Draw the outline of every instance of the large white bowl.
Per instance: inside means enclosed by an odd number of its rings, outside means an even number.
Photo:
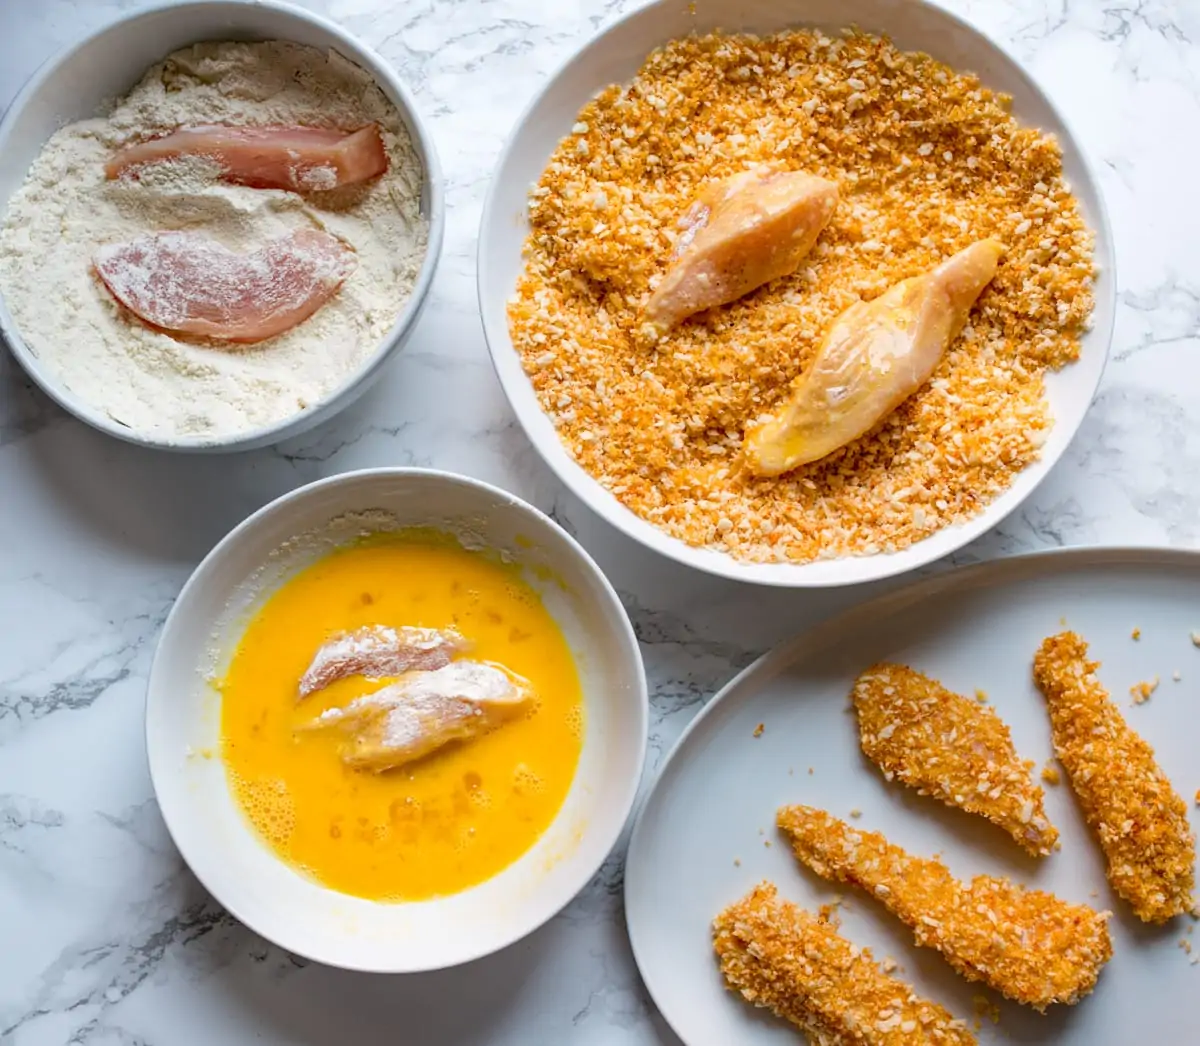
[[[33,380],[63,408],[99,430],[134,444],[178,451],[239,451],[269,445],[300,433],[333,416],[360,397],[380,375],[383,364],[408,340],[423,308],[441,252],[444,224],[442,176],[434,145],[409,92],[392,68],[377,54],[326,19],[276,0],[199,0],[138,11],[105,26],[46,62],[22,89],[0,123],[0,215],[48,138],[65,124],[96,115],[104,103],[127,93],[150,67],[174,50],[207,40],[284,40],[338,52],[369,72],[404,121],[423,168],[421,212],[428,222],[427,250],[412,295],[375,352],[337,388],[304,411],[273,424],[225,438],[155,439],[129,429],[66,389],[26,343],[0,294],[0,335]]]
[[[478,291],[485,333],[497,374],[528,437],[560,479],[595,512],[639,542],[681,563],[731,579],[778,586],[821,587],[869,581],[912,570],[950,553],[996,525],[1030,495],[1066,449],[1092,401],[1107,360],[1112,333],[1116,286],[1109,224],[1097,183],[1076,141],[1052,103],[1009,54],[960,19],[924,0],[700,0],[690,5],[679,0],[658,0],[612,25],[583,48],[550,81],[523,115],[505,148],[492,181],[482,218],[478,265]],[[968,524],[944,529],[901,552],[793,565],[745,563],[718,551],[691,547],[635,515],[574,462],[561,443],[553,425],[542,410],[509,335],[505,309],[522,268],[521,249],[528,231],[527,196],[558,142],[568,134],[578,112],[604,85],[630,81],[650,50],[676,37],[717,29],[766,33],[805,25],[836,34],[851,26],[890,37],[902,49],[924,51],[955,68],[976,72],[987,86],[1012,95],[1014,113],[1023,123],[1055,133],[1063,146],[1065,171],[1096,234],[1096,258],[1100,268],[1092,330],[1084,337],[1081,361],[1047,377],[1047,396],[1056,422],[1039,460],[1020,474],[1010,489]]]
[[[146,737],[151,775],[162,815],[185,861],[217,900],[252,929],[290,951],[333,966],[375,972],[408,972],[452,966],[487,954],[518,940],[551,918],[588,882],[613,847],[631,809],[639,783],[646,745],[648,698],[639,647],[615,592],[585,551],[546,515],[497,488],[448,473],[407,469],[376,469],[345,474],[306,486],[271,503],[238,526],[207,556],[184,587],[166,622],[152,666],[147,698]],[[222,761],[202,754],[219,752],[220,697],[210,680],[223,673],[253,609],[287,578],[326,551],[297,537],[316,531],[332,546],[362,534],[362,521],[344,517],[374,511],[387,512],[399,526],[430,526],[468,537],[473,547],[487,547],[518,563],[565,634],[579,669],[585,705],[585,734],[579,765],[565,803],[547,831],[520,859],[490,880],[454,896],[404,904],[374,903],[329,890],[285,865],[261,842],[231,797]]]

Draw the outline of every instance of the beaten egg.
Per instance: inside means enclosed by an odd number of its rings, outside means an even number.
[[[583,743],[583,705],[578,673],[567,642],[540,598],[513,567],[438,534],[377,535],[331,553],[283,583],[250,620],[221,683],[221,751],[232,793],[257,834],[284,861],[329,888],[363,898],[393,901],[416,900],[458,892],[492,877],[525,853],[553,821],[569,790]],[[298,700],[298,681],[321,645],[339,633],[371,625],[456,629],[470,643],[469,658],[497,664],[527,680],[536,698],[527,712],[482,736],[448,746],[420,760],[380,774],[353,769],[341,761],[342,736],[335,730],[309,730],[318,715],[395,681],[351,676]]]

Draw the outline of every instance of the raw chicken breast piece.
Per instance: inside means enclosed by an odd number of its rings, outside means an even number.
[[[665,275],[645,305],[644,318],[654,334],[662,334],[695,313],[736,300],[769,281],[795,271],[833,215],[839,197],[835,183],[807,174],[763,166],[723,180],[704,189],[680,222],[681,232]]]
[[[297,697],[301,698],[326,687],[338,680],[354,675],[376,678],[395,676],[414,670],[436,670],[449,664],[452,657],[466,649],[468,641],[454,629],[444,630],[404,626],[397,628],[378,625],[369,625],[333,636],[319,648],[299,682]]]
[[[241,185],[306,192],[328,190],[368,180],[387,171],[388,161],[379,126],[372,124],[354,131],[298,126],[235,127],[216,125],[186,126],[164,136],[124,147],[105,165],[106,177],[135,176],[140,167],[185,156],[206,156],[220,164],[222,180]]]
[[[774,476],[825,457],[871,430],[929,379],[946,349],[962,329],[972,306],[994,275],[1005,246],[987,238],[964,249],[927,274],[901,281],[873,301],[856,303],[842,313],[826,335],[814,359],[775,414],[747,430],[745,446],[749,467],[757,475]]]
[[[199,231],[172,231],[147,234],[129,242],[100,247],[93,258],[96,271],[115,298],[146,323],[164,330],[241,343],[255,342],[283,333],[310,317],[335,294],[357,265],[354,252],[333,235],[314,229],[303,229],[271,241],[251,253],[234,252]]]
[[[350,735],[342,754],[343,761],[351,767],[376,772],[393,769],[427,756],[452,742],[471,740],[526,712],[533,699],[532,689],[525,680],[496,665],[460,659],[432,672],[411,672],[393,684],[351,702],[346,708],[326,710],[310,725],[318,728],[337,724]]]

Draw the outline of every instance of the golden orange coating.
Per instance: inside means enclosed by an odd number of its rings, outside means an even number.
[[[1054,747],[1091,828],[1097,833],[1107,861],[1109,882],[1143,922],[1162,923],[1193,908],[1195,837],[1188,822],[1186,805],[1156,761],[1152,747],[1130,728],[1095,673],[1100,663],[1088,659],[1088,646],[1078,634],[1068,631],[1046,638],[1034,658],[1033,674],[1048,703]]]
[[[797,857],[815,872],[829,879],[855,884],[869,892],[913,930],[917,945],[935,948],[968,980],[981,981],[1013,1000],[1041,1010],[1053,1003],[1074,1004],[1093,990],[1100,971],[1112,954],[1106,914],[992,876],[977,876],[969,882],[958,881],[939,860],[912,856],[879,833],[858,830],[823,811],[799,805],[779,809],[776,823],[789,837]]]
[[[1052,422],[1044,396],[1044,374],[1077,358],[1093,302],[1093,237],[1062,170],[1061,150],[1052,135],[1018,124],[1004,97],[926,55],[903,53],[886,40],[854,32],[841,39],[802,29],[760,37],[719,32],[678,38],[650,54],[632,82],[606,88],[583,107],[531,192],[525,266],[508,309],[510,336],[542,406],[575,461],[630,510],[688,544],[714,547],[745,561],[798,561],[897,550],[975,516],[1036,458]],[[980,238],[995,238],[1009,247],[992,283],[928,381],[874,430],[831,456],[777,478],[756,477],[746,468],[742,434],[757,418],[772,415],[811,366],[826,332],[854,302],[869,302],[903,279],[925,273]],[[682,322],[648,351],[639,336],[643,308],[679,242],[678,218],[705,187],[765,163],[837,182],[842,203],[798,269],[737,301]]]
[[[910,986],[886,974],[874,961],[869,949],[860,949],[836,932],[837,925],[778,898],[775,886],[764,881],[746,896],[720,913],[714,922],[714,945],[727,985],[756,1006],[765,1007],[799,1027],[815,1046],[973,1046],[976,1038],[942,1006],[916,996]]]
[[[1033,762],[1019,759],[1008,727],[994,711],[969,698],[951,692],[937,681],[901,664],[879,663],[858,676],[851,695],[858,717],[862,752],[880,768],[888,780],[895,779],[950,806],[982,816],[1007,831],[1026,850],[1036,856],[1048,856],[1058,839],[1058,831],[1045,816],[1043,791],[1032,779]]]

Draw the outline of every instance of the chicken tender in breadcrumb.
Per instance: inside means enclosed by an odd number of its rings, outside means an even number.
[[[1033,762],[1019,760],[1008,727],[997,714],[976,701],[952,692],[936,681],[904,665],[880,663],[865,671],[856,681],[851,695],[857,712],[862,750],[883,772],[888,781],[895,778],[924,795],[981,816],[1001,827],[1033,856],[1048,856],[1059,835],[1044,813],[1044,791],[1032,781]]]
[[[941,861],[912,856],[878,833],[856,829],[823,811],[800,805],[779,809],[776,823],[789,836],[796,856],[816,873],[833,880],[854,884],[868,891],[914,931],[916,944],[935,948],[967,979],[985,983],[1009,998],[1041,1010],[1053,1003],[1074,1004],[1093,990],[1100,971],[1113,952],[1107,927],[1108,913],[1097,913],[1086,905],[1069,903],[1045,892],[1028,890],[999,877],[977,876],[968,883],[956,880]]]
[[[1195,837],[1189,825],[1185,803],[1157,763],[1152,747],[1130,728],[1095,673],[1100,663],[1089,660],[1087,644],[1075,633],[1069,631],[1046,638],[1034,659],[1034,676],[1047,701],[1056,756],[1062,764],[1090,827],[1096,832],[1107,861],[1109,881],[1143,922],[1162,923],[1193,908]]]
[[[917,997],[909,985],[887,975],[873,960],[869,949],[860,949],[837,933],[835,925],[777,897],[776,887],[766,881],[724,911],[714,920],[714,945],[727,985],[756,1006],[765,1007],[799,1027],[815,1046],[973,1046],[977,1039],[942,1006]]]

